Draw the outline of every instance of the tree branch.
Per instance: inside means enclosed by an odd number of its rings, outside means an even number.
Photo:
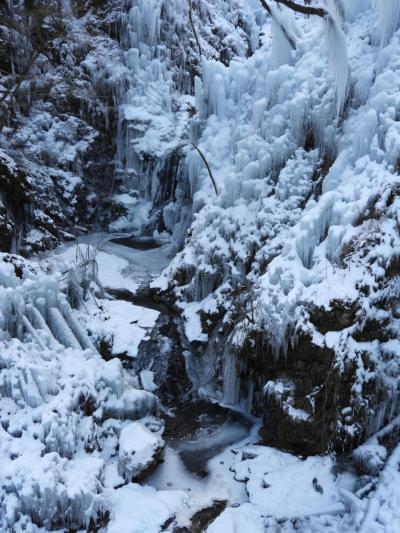
[[[264,8],[276,22],[279,26],[280,27],[282,32],[289,44],[292,49],[295,50],[296,48],[296,44],[292,37],[289,34],[286,29],[279,20],[278,20],[273,11],[267,3],[266,0],[260,0],[261,3]]]
[[[322,7],[314,7],[306,5],[297,4],[297,3],[291,0],[275,0],[276,3],[285,5],[287,7],[296,12],[307,15],[313,15],[318,16],[322,18],[326,17],[329,14],[327,10]],[[265,0],[261,0],[261,2],[264,6]]]

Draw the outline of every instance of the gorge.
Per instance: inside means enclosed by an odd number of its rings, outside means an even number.
[[[203,532],[213,533],[346,532],[396,533],[400,528],[399,278],[400,44],[400,2],[396,0],[296,0],[5,0],[0,10],[0,529],[5,532],[100,531],[112,533]]]

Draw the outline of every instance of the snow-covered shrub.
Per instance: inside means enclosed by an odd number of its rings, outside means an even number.
[[[82,305],[90,292],[93,296],[93,291],[98,292],[99,297],[102,297],[104,291],[98,275],[98,264],[96,260],[97,248],[88,245],[77,245],[76,250],[74,263],[63,275],[67,282],[67,294],[69,303],[74,307],[78,307]]]
[[[384,465],[388,455],[387,450],[384,446],[377,444],[366,444],[359,447],[354,451],[352,456],[357,466],[361,472],[369,474],[375,475],[381,471]]]

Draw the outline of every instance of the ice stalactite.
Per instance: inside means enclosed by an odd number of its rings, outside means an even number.
[[[330,16],[326,18],[325,23],[327,27],[327,39],[328,45],[329,63],[333,70],[335,78],[335,84],[337,100],[337,111],[339,115],[344,107],[346,100],[348,88],[349,74],[349,66],[346,41],[344,33],[335,16]]]
[[[344,0],[325,0],[325,2],[329,11],[333,14],[338,21],[342,21],[344,20],[346,16],[345,7],[343,1]]]
[[[279,5],[276,6],[271,2],[270,7],[272,18],[271,24],[272,30],[272,47],[273,65],[276,68],[284,64],[290,64],[292,57],[292,51],[296,49],[297,33],[294,21],[291,12],[282,12]]]
[[[288,41],[282,29],[282,26],[273,17],[271,27],[272,25],[272,36],[273,42],[272,49],[272,53],[274,60],[274,66],[278,67],[284,64],[291,64],[292,47]]]
[[[393,35],[393,34],[398,27],[400,22],[400,0],[374,0],[379,13],[378,26],[378,39],[381,46],[386,46],[389,42]]]
[[[71,0],[61,0],[61,11],[63,15],[63,16],[68,17],[72,16],[73,12],[72,9]]]
[[[362,13],[370,8],[371,0],[344,0],[343,5],[346,19],[352,22]]]
[[[223,399],[224,403],[234,405],[238,403],[240,398],[240,381],[238,373],[238,361],[234,350],[229,344],[224,351],[223,360]]]
[[[126,68],[125,75],[126,90],[116,88],[115,97],[119,110],[117,140],[117,171],[128,180],[127,184],[133,181],[133,188],[147,196],[146,186],[148,182],[146,174],[146,166],[140,153],[136,150],[134,145],[144,134],[144,129],[149,126],[152,119],[151,111],[146,109],[146,102],[144,98],[147,92],[154,93],[153,97],[158,100],[157,106],[164,101],[168,101],[169,88],[161,82],[165,80],[166,73],[163,65],[157,56],[158,50],[157,46],[160,30],[160,12],[162,2],[158,0],[144,1],[130,2],[125,22],[122,27],[123,60]],[[163,98],[157,88],[161,84],[165,91]],[[144,176],[143,181],[138,181]]]
[[[64,294],[60,290],[58,284],[53,280],[48,281],[43,279],[39,283],[33,284],[28,280],[26,284],[18,287],[0,287],[0,305],[2,310],[3,324],[3,330],[12,337],[17,336],[22,342],[30,337],[43,349],[48,347],[54,349],[60,349],[60,344],[70,348],[96,350],[88,336],[73,314]]]

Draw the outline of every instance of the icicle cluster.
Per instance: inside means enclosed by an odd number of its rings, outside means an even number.
[[[213,169],[221,192],[218,198],[211,197],[210,184],[205,171],[191,152],[187,158],[194,205],[199,211],[192,225],[186,247],[173,263],[170,270],[182,280],[178,293],[184,307],[188,333],[196,325],[196,341],[207,342],[207,335],[201,330],[200,315],[213,319],[215,309],[223,309],[224,325],[235,319],[241,328],[246,320],[238,304],[244,294],[255,313],[256,330],[265,332],[264,341],[271,353],[283,354],[295,344],[299,334],[307,334],[320,346],[327,346],[335,352],[341,368],[353,363],[359,368],[354,389],[354,402],[361,393],[365,372],[358,342],[350,340],[351,332],[326,337],[316,330],[309,317],[308,306],[318,306],[329,312],[332,299],[352,305],[359,301],[365,315],[378,313],[372,292],[384,282],[384,262],[389,260],[399,243],[394,212],[397,199],[388,207],[383,199],[380,206],[372,207],[378,198],[387,198],[397,179],[395,170],[399,161],[398,96],[394,88],[398,85],[398,42],[392,38],[384,55],[375,44],[364,39],[374,29],[375,11],[366,3],[356,3],[349,9],[349,3],[327,2],[333,15],[326,20],[329,59],[321,39],[321,27],[305,17],[295,17],[301,35],[297,52],[291,55],[292,64],[280,64],[277,68],[270,40],[249,59],[233,61],[227,66],[215,61],[204,61],[202,81],[196,80],[196,101],[202,130],[197,141]],[[380,405],[370,405],[378,426],[399,406],[393,392],[391,371],[398,375],[398,365],[392,366],[393,352],[383,343],[377,352],[371,344],[366,348],[382,370],[374,378],[383,398]],[[224,387],[216,381],[207,381],[207,389],[218,397],[237,398],[237,382],[231,366],[239,367],[238,359],[227,350],[223,357]],[[206,351],[203,374],[213,375],[209,367],[216,363]],[[327,64],[331,64],[336,80],[334,88],[326,76]],[[257,349],[250,334],[246,353]],[[372,293],[368,298],[360,288],[366,285]],[[367,429],[370,415],[365,411],[363,423]],[[242,383],[240,403],[247,385]],[[341,26],[341,18],[345,19],[345,36]],[[197,376],[202,373],[196,360]],[[341,113],[348,98],[346,113]],[[354,432],[350,424],[345,431]],[[383,364],[388,356],[391,364]],[[374,221],[368,220],[373,211]],[[250,319],[246,328],[252,329]]]

